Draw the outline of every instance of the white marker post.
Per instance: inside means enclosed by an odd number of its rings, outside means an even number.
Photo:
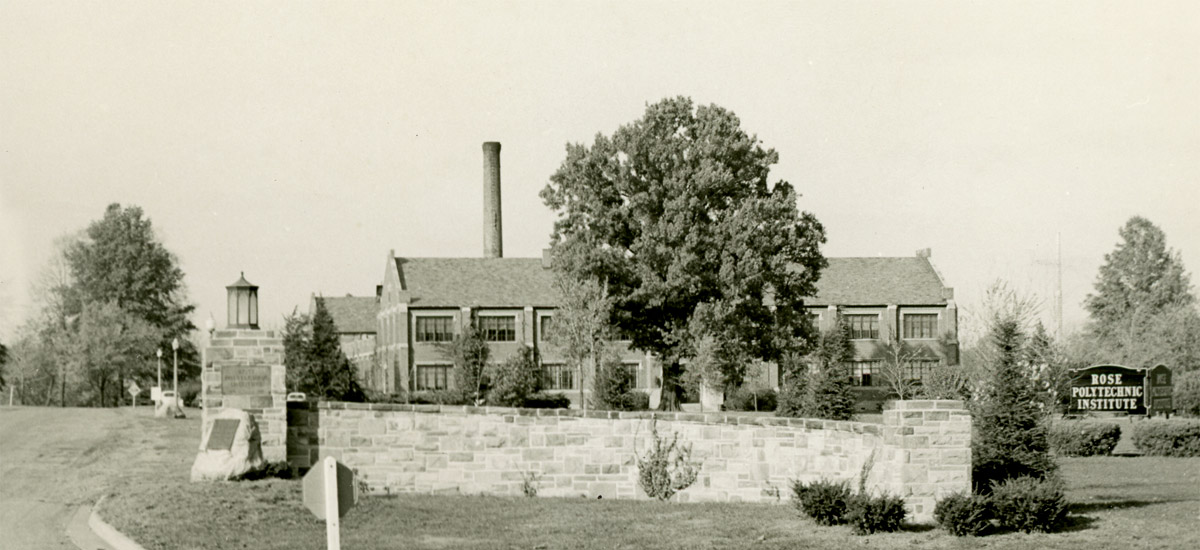
[[[324,483],[325,516],[327,532],[327,550],[340,550],[339,498],[337,460],[331,456],[327,456],[323,462],[322,468],[325,470]]]

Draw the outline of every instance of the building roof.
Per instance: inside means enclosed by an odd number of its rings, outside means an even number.
[[[558,301],[558,295],[553,286],[553,272],[543,267],[542,258],[396,258],[397,272],[411,307],[554,307]]]
[[[411,307],[555,307],[559,296],[553,286],[553,271],[544,268],[541,258],[396,258],[397,271]],[[817,283],[817,296],[806,299],[806,304],[816,306],[839,305],[944,305],[952,294],[926,257],[906,257],[830,258]]]
[[[817,296],[805,300],[807,305],[827,306],[833,305],[945,305],[952,292],[945,285],[927,257],[882,257],[828,258],[828,265],[821,273],[817,285]]]
[[[356,297],[352,296],[338,297],[318,297],[313,300],[321,300],[334,322],[339,334],[358,333],[377,333],[377,314],[379,310],[379,305],[376,297]]]

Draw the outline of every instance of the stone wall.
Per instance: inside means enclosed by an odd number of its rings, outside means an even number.
[[[960,401],[910,401],[896,403],[886,411],[883,424],[711,413],[706,414],[517,409],[457,406],[321,403],[317,411],[317,452],[293,441],[296,457],[333,456],[355,470],[375,493],[418,492],[521,494],[526,479],[533,479],[540,496],[647,498],[637,486],[637,454],[644,454],[650,444],[652,422],[661,436],[677,435],[693,447],[693,457],[702,463],[698,482],[677,496],[679,501],[788,501],[790,480],[842,479],[857,487],[860,472],[867,470],[867,490],[903,495],[912,521],[931,522],[934,503],[940,496],[970,489],[970,418]]]
[[[202,390],[203,416],[206,422],[210,412],[215,413],[226,407],[246,410],[254,418],[260,430],[264,458],[270,462],[287,460],[286,439],[287,435],[286,384],[281,335],[277,331],[250,329],[225,329],[215,331],[205,354],[205,363],[202,373]],[[239,378],[236,382],[230,378],[233,370],[239,371]]]

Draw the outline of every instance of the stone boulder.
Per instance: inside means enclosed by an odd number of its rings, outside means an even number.
[[[244,410],[226,408],[206,419],[199,451],[191,469],[191,482],[229,480],[266,466],[261,447],[261,436],[257,424],[252,416]]]

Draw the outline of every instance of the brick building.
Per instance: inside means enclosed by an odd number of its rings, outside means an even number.
[[[366,387],[384,393],[447,389],[454,385],[451,364],[438,345],[451,341],[472,323],[490,345],[492,361],[503,362],[523,345],[536,349],[541,360],[546,389],[578,399],[580,380],[545,337],[558,300],[547,258],[505,258],[502,254],[499,143],[484,143],[484,256],[479,258],[407,258],[388,251],[382,282],[374,297],[323,298],[342,335],[343,350],[358,366]],[[879,370],[891,346],[900,341],[913,358],[907,365],[915,379],[940,364],[957,364],[957,312],[952,293],[931,263],[928,248],[911,257],[863,258],[830,258],[817,284],[818,294],[805,302],[812,319],[823,330],[829,330],[840,314],[852,327],[855,351],[852,373],[863,409],[871,409],[885,397]],[[625,341],[621,358],[638,388],[649,393],[654,404],[661,382],[661,367],[651,355],[629,349]],[[755,377],[760,384],[779,387],[779,369],[770,364]]]

